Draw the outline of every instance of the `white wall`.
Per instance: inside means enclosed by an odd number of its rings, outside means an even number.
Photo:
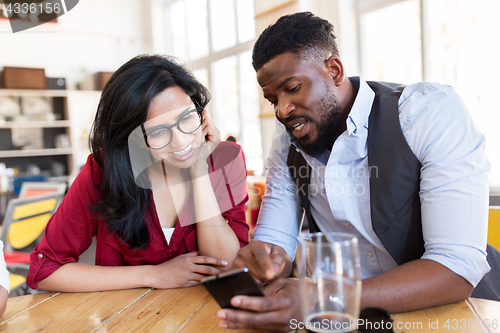
[[[100,91],[69,91],[67,100],[68,104],[71,130],[70,137],[73,150],[73,166],[74,170],[70,171],[75,178],[78,172],[83,165],[84,165],[89,154],[88,139],[93,120],[94,120],[100,97]]]
[[[59,18],[57,23],[50,23],[39,26],[26,31],[12,34],[8,20],[0,19],[0,67],[7,66],[34,67],[45,68],[47,77],[67,77],[69,88],[74,88],[76,83],[83,78],[85,72],[89,74],[99,71],[113,71],[132,57],[141,53],[152,52],[151,26],[149,22],[150,12],[150,0],[81,0],[75,8]]]
[[[151,17],[151,0],[81,0],[75,8],[59,18],[57,23],[48,23],[23,32],[12,33],[8,20],[0,18],[0,70],[5,66],[10,66],[44,68],[47,77],[66,77],[68,89],[74,89],[77,82],[98,71],[114,71],[131,58],[142,53],[151,53],[153,49]],[[100,93],[91,91],[73,91],[68,93],[68,104],[71,127],[71,140],[73,148],[73,163],[77,172],[88,156],[87,137],[97,106]]]

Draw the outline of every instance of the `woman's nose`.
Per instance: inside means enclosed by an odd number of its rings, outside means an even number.
[[[186,134],[182,132],[177,128],[173,128],[172,131],[172,137],[171,141],[169,145],[172,151],[173,150],[174,151],[178,149],[183,149],[191,140],[192,142],[192,134],[194,133],[188,134]]]

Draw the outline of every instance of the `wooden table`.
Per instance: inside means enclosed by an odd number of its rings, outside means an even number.
[[[469,298],[468,300],[448,305],[411,312],[392,315],[396,333],[427,332],[439,332],[458,333],[462,332],[473,333],[477,332],[500,333],[500,302],[486,300],[473,298]],[[398,329],[398,324],[403,328]],[[420,328],[417,326],[421,323]]]
[[[238,333],[259,331],[219,329],[216,314],[220,308],[202,286],[190,288],[159,290],[145,288],[117,291],[86,293],[45,293],[9,298],[6,312],[0,319],[0,332],[101,332],[183,332],[193,332],[197,333],[214,332]],[[465,301],[445,306],[418,311],[392,315],[396,333],[425,332],[489,332],[500,332],[500,302],[475,299]],[[429,324],[437,321],[437,329],[429,329]],[[460,328],[463,322],[467,323],[465,329]],[[497,323],[496,328],[492,328],[493,320]],[[398,330],[398,323],[403,326]],[[447,320],[449,329],[445,327]],[[488,323],[489,329],[485,328]]]
[[[219,329],[216,313],[220,308],[208,293],[202,285],[190,288],[159,290],[146,288],[115,291],[84,293],[45,293],[9,298],[6,312],[0,319],[0,332],[66,332],[129,332],[133,333],[142,332],[194,332],[198,333],[211,332],[231,332],[226,329]],[[257,332],[249,330],[235,330],[234,332],[242,333]]]

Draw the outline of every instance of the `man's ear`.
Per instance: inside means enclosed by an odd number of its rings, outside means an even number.
[[[325,62],[325,69],[328,73],[330,77],[334,82],[336,86],[340,86],[344,80],[345,76],[343,65],[340,59],[337,55],[331,55]]]

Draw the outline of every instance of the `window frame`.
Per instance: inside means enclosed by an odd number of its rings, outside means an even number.
[[[358,37],[357,44],[357,48],[359,51],[358,65],[360,74],[365,77],[367,73],[367,66],[366,62],[367,56],[363,22],[363,16],[364,14],[406,1],[408,0],[356,0],[353,6],[356,16],[356,25]],[[419,5],[420,29],[421,38],[420,39],[421,81],[435,81],[436,79],[430,74],[432,62],[431,55],[431,26],[432,22],[430,21],[432,0],[417,0]],[[486,155],[492,165],[489,176],[490,182],[498,182],[500,179],[500,160],[494,152],[498,144],[496,139],[498,135],[493,134],[491,127],[484,126],[485,120],[484,113],[477,111],[482,111],[486,109],[475,108],[466,101],[467,96],[464,92],[460,92],[460,88],[458,84],[451,84],[464,100],[471,116],[487,140]],[[490,108],[488,117],[493,117],[493,119],[489,118],[487,122],[495,122],[495,119],[500,119],[500,115],[492,113],[491,110],[496,111]]]
[[[207,87],[209,91],[213,91],[212,86],[214,79],[214,75],[212,69],[212,64],[217,61],[230,56],[236,56],[237,62],[236,67],[238,90],[238,100],[237,113],[239,117],[241,131],[238,135],[238,141],[245,149],[245,131],[243,109],[242,105],[243,101],[242,94],[242,78],[240,58],[240,54],[252,50],[256,40],[256,36],[251,40],[241,43],[239,39],[238,14],[238,0],[233,0],[234,12],[235,18],[234,23],[234,27],[236,35],[236,44],[231,47],[215,52],[214,51],[212,33],[212,19],[210,12],[211,0],[206,0],[207,8],[207,20],[209,52],[206,56],[193,60],[189,60],[189,43],[186,43],[186,48],[185,52],[187,59],[184,59],[189,68],[193,71],[203,69],[207,71]],[[172,39],[172,27],[169,20],[165,18],[170,14],[170,6],[180,1],[186,0],[166,0],[163,4],[164,15],[165,19],[165,28],[166,50],[167,54],[174,54]],[[212,102],[206,107],[212,118],[215,124],[218,121],[216,113],[212,111]],[[261,152],[260,156],[250,156],[253,158],[260,158],[261,162],[263,157]],[[185,16],[184,19],[187,23],[187,9],[184,12]],[[187,25],[184,30],[187,31]],[[258,135],[261,136],[261,132],[259,132]]]
[[[403,2],[408,0],[357,0],[356,5],[356,9],[359,35],[358,33],[360,56],[359,65],[361,74],[365,73],[366,68],[365,59],[365,45],[363,33],[363,23],[362,16],[367,13],[373,11],[392,5]],[[429,54],[427,45],[429,40],[428,19],[428,0],[416,0],[419,1],[420,13],[420,27],[421,37],[420,41],[421,59],[421,77],[422,81],[426,81],[429,79],[428,64]]]

